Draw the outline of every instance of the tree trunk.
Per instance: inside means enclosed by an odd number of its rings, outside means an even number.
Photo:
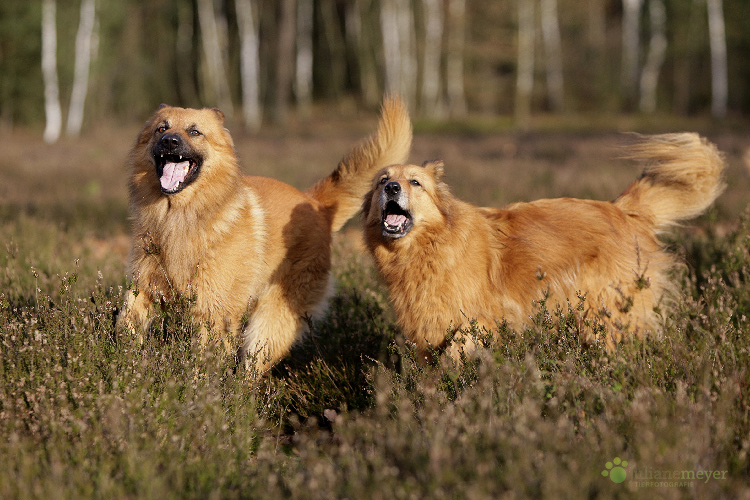
[[[203,48],[206,80],[209,86],[210,95],[208,99],[214,101],[222,110],[227,117],[231,117],[233,113],[233,107],[227,77],[223,51],[221,45],[217,21],[212,0],[197,0],[198,14]]]
[[[422,0],[425,22],[425,38],[423,56],[421,107],[424,115],[432,118],[441,116],[443,111],[443,103],[441,97],[441,63],[443,28],[443,12],[441,0]]]
[[[59,97],[59,88],[57,72],[56,39],[56,5],[55,0],[43,0],[42,9],[42,68],[45,91],[45,109],[46,123],[43,137],[46,142],[51,143],[56,142],[60,136],[62,125],[62,115]]]
[[[314,4],[313,0],[298,0],[297,9],[297,33],[295,91],[298,106],[302,115],[309,116],[312,100],[313,70],[313,37],[314,15]]]
[[[518,16],[518,49],[515,116],[518,125],[523,129],[528,128],[531,111],[531,100],[533,88],[534,72],[535,26],[535,13],[534,2],[530,0],[517,0]]]
[[[712,115],[717,118],[725,117],[727,110],[728,92],[727,59],[726,36],[722,0],[707,0],[709,32],[711,56],[712,90]]]
[[[381,25],[383,40],[385,63],[386,90],[400,94],[412,108],[416,99],[417,77],[417,70],[416,49],[413,14],[410,2],[406,0],[384,0],[381,4]]]
[[[464,86],[464,65],[466,13],[466,0],[448,0],[446,72],[446,85],[449,113],[453,117],[460,117],[466,114],[467,109]]]
[[[278,38],[276,60],[276,84],[273,114],[274,122],[281,124],[286,123],[289,111],[295,60],[294,46],[295,42],[296,12],[296,0],[280,0],[280,15],[278,27]]]
[[[699,58],[697,55],[702,49],[703,22],[705,14],[701,0],[689,0],[681,4],[679,9],[671,9],[673,33],[671,37],[673,42],[670,59],[673,66],[673,84],[672,107],[674,112],[686,116],[690,111],[692,83],[691,74],[693,74],[695,63]]]
[[[341,27],[340,20],[335,2],[329,1],[319,3],[319,9],[323,35],[325,43],[325,47],[328,56],[326,61],[328,64],[327,72],[328,78],[325,84],[329,93],[339,100],[344,91],[346,83],[346,58],[346,44]]]
[[[666,55],[667,45],[667,39],[665,31],[666,21],[666,10],[663,0],[649,0],[649,18],[651,35],[648,56],[641,75],[640,84],[640,102],[639,107],[642,112],[649,113],[653,113],[656,109],[658,78]]]
[[[359,80],[359,85],[364,103],[368,106],[375,106],[379,104],[382,98],[380,85],[378,79],[377,60],[376,56],[378,43],[374,41],[377,33],[369,27],[377,24],[377,19],[373,23],[372,6],[372,0],[352,0],[349,5],[346,16],[346,27],[347,43],[353,53],[350,60],[352,68],[357,68]],[[365,25],[368,29],[364,30]]]
[[[383,43],[384,59],[384,71],[386,92],[400,92],[401,70],[399,32],[397,28],[397,20],[398,12],[396,6],[396,0],[383,0],[381,3],[381,26]]]
[[[639,39],[640,21],[640,13],[643,0],[622,0],[623,4],[622,39],[622,50],[623,54],[622,63],[622,77],[623,87],[626,103],[626,108],[631,108],[635,102],[639,75],[639,59],[640,43]]]
[[[240,71],[242,94],[242,115],[245,126],[254,131],[259,129],[262,122],[262,111],[260,99],[260,74],[258,29],[255,20],[253,0],[235,0],[235,4],[240,41]]]
[[[606,68],[607,67],[606,52],[606,0],[588,0],[587,44],[585,62],[586,66],[584,75],[588,83],[588,93],[594,97],[586,104],[594,109],[600,108],[602,104],[608,101],[610,89]]]
[[[551,109],[558,112],[562,111],[564,104],[564,88],[561,37],[559,24],[557,0],[541,0],[541,19],[545,53],[548,97]]]
[[[174,53],[176,58],[176,64],[178,68],[192,67],[194,63],[192,46],[192,42],[194,37],[194,12],[192,2],[186,3],[179,2],[176,6],[176,14],[177,22]],[[189,77],[180,76],[177,80],[177,94],[179,99],[183,102],[190,103],[199,101],[195,80],[192,75]]]
[[[73,137],[79,137],[82,126],[85,102],[88,89],[90,64],[92,53],[92,40],[94,35],[95,17],[95,0],[82,0],[80,8],[80,18],[76,41],[74,80],[66,127],[66,134]]]

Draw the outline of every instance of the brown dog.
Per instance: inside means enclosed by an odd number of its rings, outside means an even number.
[[[256,360],[255,367],[262,372],[285,355],[305,325],[305,317],[319,313],[329,293],[331,235],[358,211],[373,175],[385,166],[406,160],[411,144],[411,124],[406,107],[400,99],[385,100],[376,134],[343,157],[336,170],[305,192],[273,179],[242,176],[229,132],[223,127],[224,117],[218,109],[187,109],[165,106],[159,108],[140,133],[131,154],[130,208],[133,221],[133,240],[129,270],[132,286],[117,324],[138,332],[146,330],[154,316],[153,303],[165,304],[177,296],[194,296],[193,317],[202,324],[201,341],[217,338],[230,348],[236,334],[241,333],[240,357]]]
[[[599,323],[608,327],[607,347],[612,348],[626,333],[653,331],[659,323],[654,309],[671,287],[667,274],[675,264],[675,258],[665,251],[656,236],[675,222],[700,215],[723,191],[723,160],[713,145],[691,133],[659,135],[642,141],[635,147],[635,156],[651,162],[641,177],[613,202],[561,198],[514,204],[501,209],[475,207],[452,196],[443,180],[443,163],[439,160],[422,165],[390,166],[378,173],[363,205],[366,243],[389,289],[402,331],[424,356],[431,347],[443,348],[448,329],[459,330],[475,318],[480,326],[491,330],[504,320],[515,328],[527,323],[534,310],[534,303],[547,295],[549,307],[576,300],[577,294],[585,294],[585,308],[580,317],[581,325]]]

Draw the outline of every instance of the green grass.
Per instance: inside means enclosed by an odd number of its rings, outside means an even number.
[[[444,357],[430,366],[418,365],[397,330],[384,288],[350,230],[335,238],[334,261],[339,288],[326,317],[311,324],[312,331],[267,378],[251,380],[224,355],[198,349],[194,340],[195,328],[184,303],[167,312],[144,344],[114,334],[114,321],[123,298],[124,261],[127,250],[124,185],[93,196],[89,190],[74,191],[68,204],[51,187],[28,187],[39,179],[33,172],[17,179],[28,200],[0,203],[0,337],[0,498],[7,499],[405,498],[455,499],[520,498],[746,498],[750,493],[750,218],[729,202],[673,237],[670,246],[687,259],[687,269],[679,275],[680,297],[661,337],[624,343],[615,353],[579,341],[572,312],[541,307],[528,328],[514,332],[500,324],[494,337],[475,331],[483,347],[475,355],[456,362]],[[565,190],[591,190],[609,174],[593,170],[579,146],[557,136],[520,144],[520,162],[564,162],[548,187],[538,185],[542,166],[519,177],[513,191],[534,197],[541,188],[551,197],[577,162],[590,178],[585,185],[568,184]],[[668,471],[707,471],[722,471],[724,479],[693,480],[689,486],[640,486],[638,482]],[[500,144],[470,137],[464,148],[480,166]],[[83,160],[67,182],[85,186],[87,177],[110,177],[102,163],[89,167]],[[616,483],[601,474],[616,457],[627,462],[625,482]],[[485,168],[462,170],[462,187],[485,185]],[[418,153],[446,147],[444,135],[432,145],[429,137],[417,138]],[[738,160],[732,156],[733,176],[741,177]],[[741,195],[730,191],[728,200],[739,200]],[[0,178],[10,166],[0,164]]]

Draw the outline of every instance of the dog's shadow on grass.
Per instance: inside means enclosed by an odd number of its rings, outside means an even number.
[[[296,343],[288,356],[271,370],[271,377],[277,381],[283,383],[285,393],[282,397],[288,410],[302,418],[315,417],[319,419],[333,411],[363,410],[372,406],[373,391],[370,373],[376,365],[394,366],[398,362],[392,348],[396,334],[396,328],[386,317],[382,308],[375,299],[365,297],[358,291],[351,289],[341,291],[331,299],[328,312],[320,321],[309,321],[310,332]]]

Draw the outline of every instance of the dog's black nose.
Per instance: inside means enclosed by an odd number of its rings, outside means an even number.
[[[396,195],[401,192],[401,187],[399,183],[394,181],[387,183],[384,188],[385,193],[388,195],[392,196]]]
[[[175,148],[181,146],[181,140],[179,136],[175,134],[167,134],[161,138],[160,142],[163,147],[168,148]]]

